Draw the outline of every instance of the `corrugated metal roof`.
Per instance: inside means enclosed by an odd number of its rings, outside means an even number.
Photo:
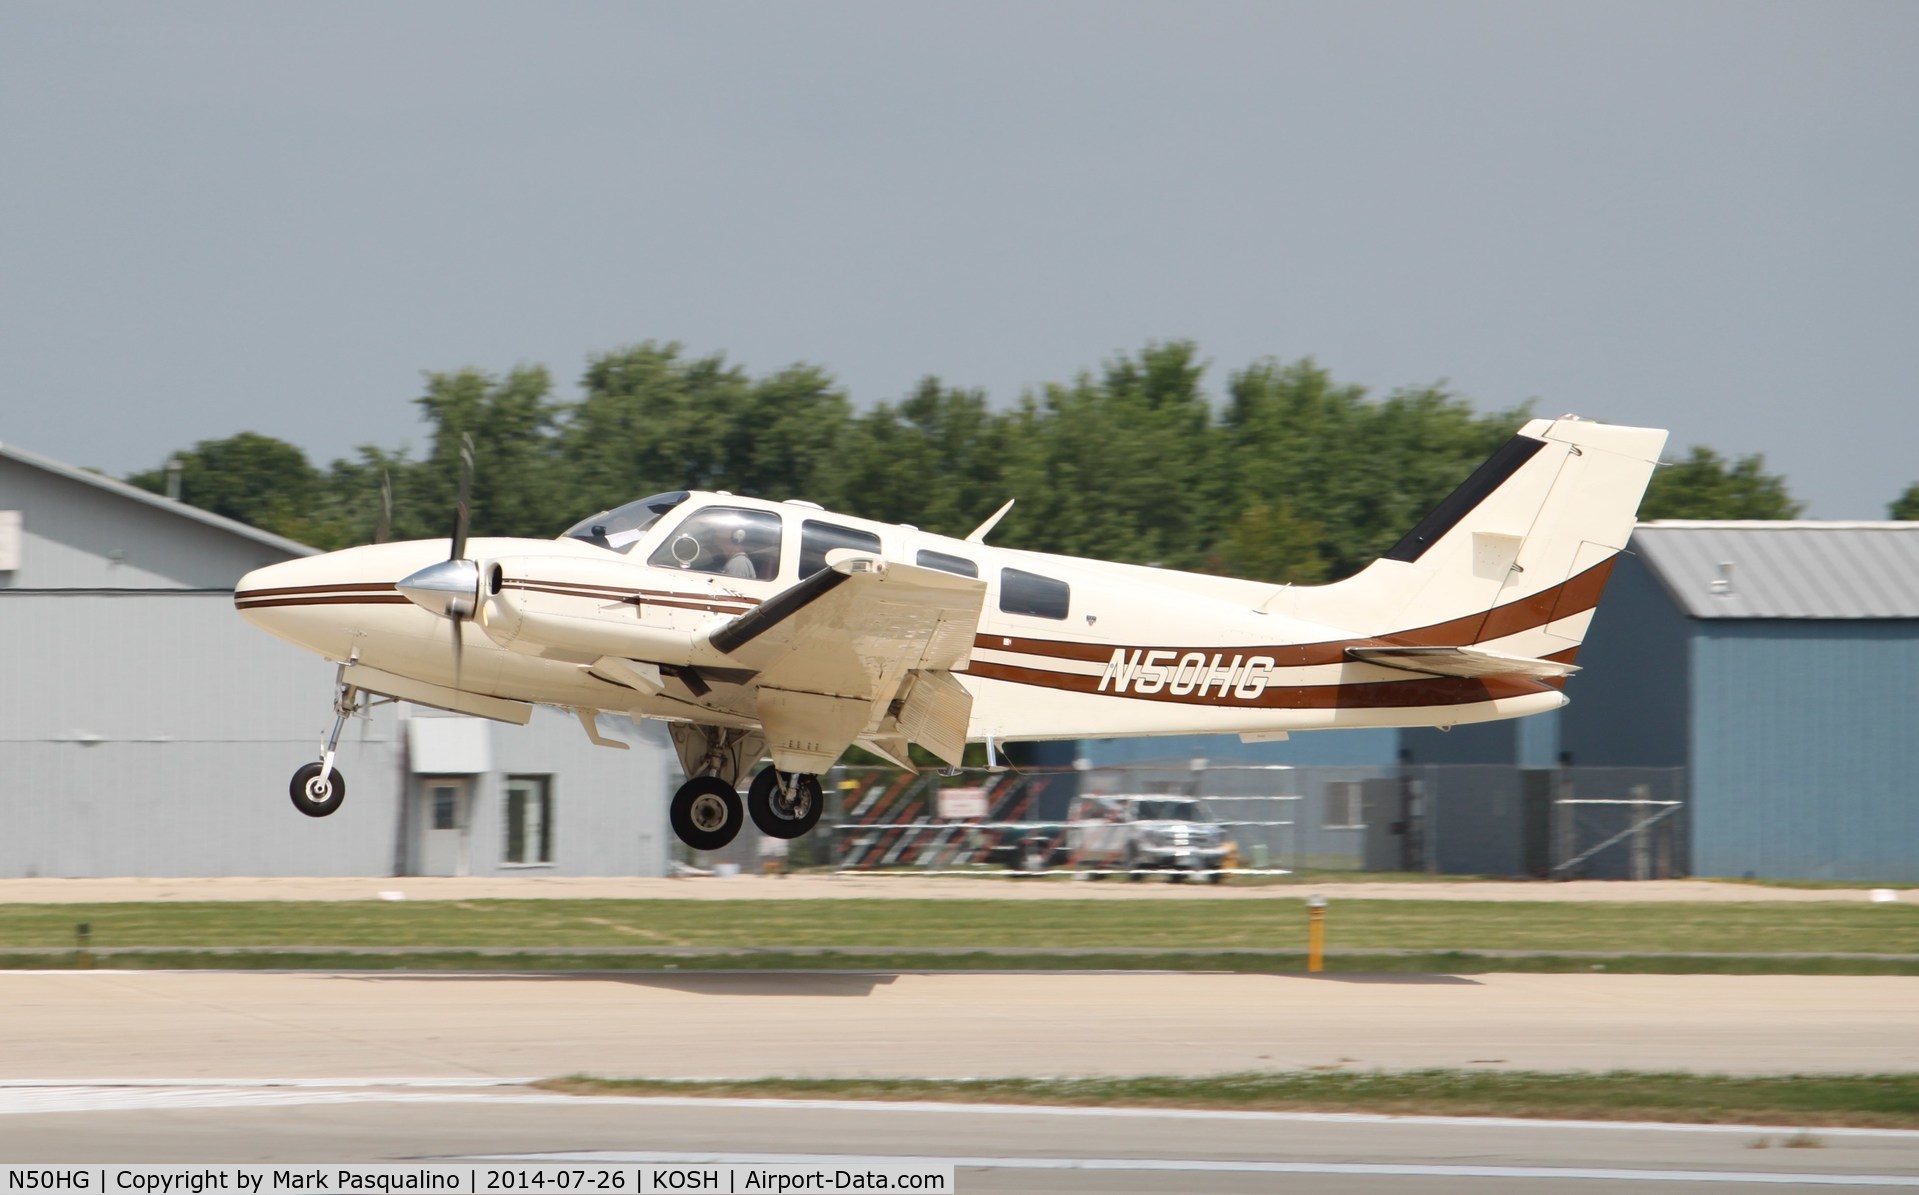
[[[1687,615],[1699,618],[1877,619],[1919,618],[1919,522],[1664,521],[1639,524],[1628,547],[1642,557]]]
[[[308,556],[319,554],[317,549],[182,502],[172,500],[118,480],[98,474],[4,443],[0,443],[0,457],[97,488],[120,497],[143,503],[259,543],[293,556]]]

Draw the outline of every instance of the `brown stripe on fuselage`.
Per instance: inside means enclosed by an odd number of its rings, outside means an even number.
[[[395,588],[394,582],[374,582],[370,583],[350,583],[324,584],[235,591],[235,599],[306,595],[310,594],[367,593],[392,592]]]
[[[1359,638],[1301,644],[1257,645],[1190,644],[1185,646],[1104,644],[1027,638],[983,633],[975,635],[974,648],[1093,663],[1108,663],[1116,650],[1128,653],[1154,650],[1231,652],[1272,657],[1276,667],[1305,667],[1346,662],[1346,648],[1360,646],[1469,646],[1523,632],[1590,610],[1597,604],[1616,559],[1616,555],[1557,585],[1511,603],[1443,622],[1375,638]]]
[[[1540,693],[1543,685],[1529,678],[1485,677],[1481,678],[1417,677],[1403,680],[1315,685],[1270,685],[1256,698],[1173,693],[1168,690],[1152,693],[1104,693],[1110,697],[1226,708],[1307,710],[1312,709],[1397,708],[1462,705]],[[967,676],[1070,692],[1100,695],[1101,676],[1059,672],[1011,665],[975,661],[964,671]]]
[[[355,595],[324,596],[320,595],[259,598],[235,593],[235,604],[238,609],[349,604],[411,604],[411,600],[403,595],[370,593]]]

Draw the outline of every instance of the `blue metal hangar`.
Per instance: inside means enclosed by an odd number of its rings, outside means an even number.
[[[1919,522],[1659,521],[1640,524],[1615,570],[1579,661],[1585,668],[1567,684],[1571,704],[1555,715],[1561,763],[1576,765],[1685,768],[1690,872],[1704,877],[1919,882]]]

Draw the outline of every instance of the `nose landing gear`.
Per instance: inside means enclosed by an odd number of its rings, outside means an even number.
[[[346,790],[344,778],[338,770],[320,762],[309,762],[296,770],[289,785],[289,793],[294,807],[309,817],[325,817],[336,811],[344,801]]]
[[[340,665],[336,674],[334,707],[335,717],[318,761],[305,764],[296,770],[289,784],[289,796],[295,808],[304,815],[317,818],[328,816],[339,809],[346,795],[346,784],[343,776],[333,765],[340,736],[347,719],[356,714],[363,714],[374,705],[373,695],[343,680],[347,665]]]

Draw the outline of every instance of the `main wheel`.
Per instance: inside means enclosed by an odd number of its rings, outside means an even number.
[[[337,769],[330,769],[323,779],[321,772],[321,765],[318,761],[305,764],[294,773],[289,785],[289,794],[294,807],[309,817],[325,817],[335,812],[341,805],[346,794],[344,778]]]
[[[786,773],[787,793],[780,792],[777,780],[779,775],[774,766],[768,765],[755,776],[747,793],[747,808],[755,825],[767,836],[780,839],[796,839],[814,828],[822,815],[824,802],[822,789],[817,775]]]
[[[686,782],[675,794],[670,804],[670,822],[677,836],[694,850],[711,851],[722,849],[736,837],[744,821],[742,803],[732,786],[714,777],[697,777]]]

